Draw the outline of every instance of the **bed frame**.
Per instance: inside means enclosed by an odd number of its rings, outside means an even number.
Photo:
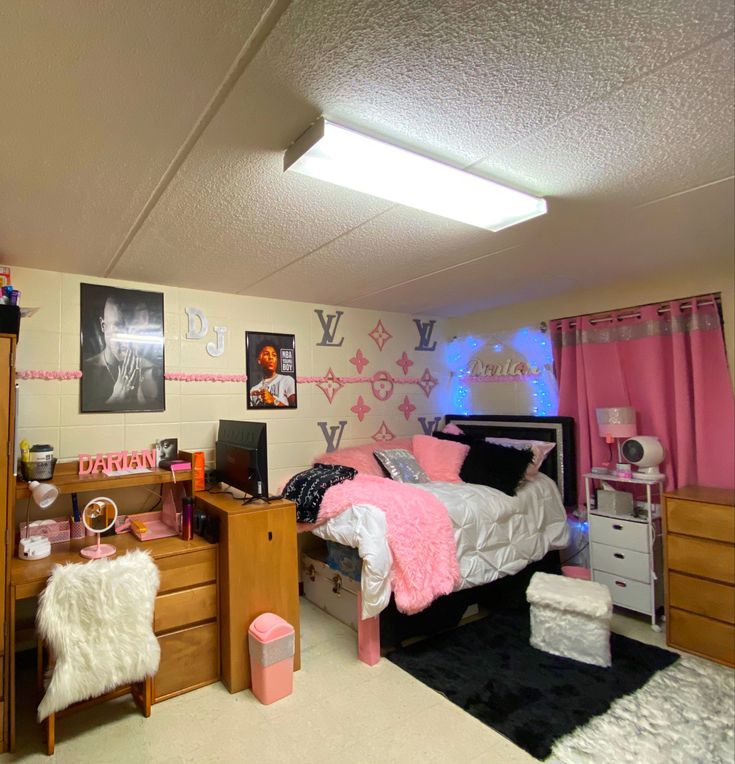
[[[525,591],[531,576],[537,571],[560,573],[559,552],[552,550],[542,560],[531,564],[515,575],[499,579],[483,586],[458,591],[439,598],[427,609],[413,616],[402,614],[396,608],[392,597],[388,607],[377,616],[363,620],[361,616],[362,605],[358,595],[358,655],[361,661],[374,666],[380,659],[381,647],[388,648],[400,644],[403,640],[420,634],[424,635],[454,626],[458,623],[469,605],[479,603],[491,607],[493,602],[525,602]],[[575,507],[577,499],[576,463],[573,417],[543,417],[508,415],[452,415],[445,415],[445,424],[453,423],[465,431],[483,437],[501,437],[554,442],[556,447],[543,463],[540,469],[557,483],[565,507]]]

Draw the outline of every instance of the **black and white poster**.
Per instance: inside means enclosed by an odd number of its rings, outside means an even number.
[[[91,284],[81,284],[81,413],[165,411],[163,294]]]
[[[295,336],[289,334],[246,332],[246,368],[248,391],[247,408],[297,408],[295,348]]]

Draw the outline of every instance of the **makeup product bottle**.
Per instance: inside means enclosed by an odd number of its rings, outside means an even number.
[[[186,541],[191,540],[193,536],[194,504],[194,497],[184,496],[182,500],[182,515],[181,538]]]

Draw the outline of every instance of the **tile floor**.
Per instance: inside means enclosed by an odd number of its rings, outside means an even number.
[[[155,706],[149,720],[141,717],[129,699],[118,699],[58,722],[56,754],[51,760],[44,754],[39,727],[34,724],[34,676],[30,667],[19,672],[17,748],[15,754],[0,755],[0,762],[136,762],[253,762],[258,764],[301,762],[368,764],[417,762],[521,764],[535,759],[388,661],[371,668],[357,661],[355,633],[302,598],[302,669],[294,675],[294,694],[270,706],[260,705],[249,691],[230,695],[220,682]],[[646,620],[615,614],[612,629],[633,638],[665,646],[664,634],[652,632]]]

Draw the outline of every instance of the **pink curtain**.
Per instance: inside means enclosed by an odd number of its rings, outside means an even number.
[[[599,407],[631,406],[637,410],[637,434],[658,436],[665,448],[665,460],[661,468],[667,476],[666,489],[692,484],[731,488],[735,486],[735,406],[726,357],[719,313],[712,297],[698,302],[693,299],[667,303],[669,312],[659,312],[659,305],[649,305],[615,314],[612,320],[594,321],[588,316],[560,320],[552,325],[556,369],[559,386],[559,414],[574,417],[576,422],[578,472],[579,476],[609,459],[608,446],[598,434],[595,409]],[[579,477],[580,496],[584,496],[584,480]],[[684,303],[694,306],[690,309],[681,308]]]

